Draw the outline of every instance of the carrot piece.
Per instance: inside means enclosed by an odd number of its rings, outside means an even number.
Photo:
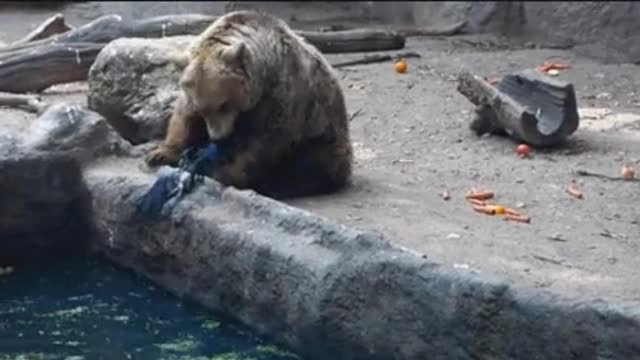
[[[554,62],[545,61],[542,65],[537,67],[536,69],[541,72],[545,73],[551,70],[564,70],[569,68],[569,65],[560,63]]]
[[[495,215],[495,210],[491,208],[486,208],[488,207],[482,206],[472,205],[473,210],[477,212],[489,215]]]
[[[466,195],[466,199],[486,200],[490,199],[494,197],[494,193],[492,192],[486,191],[484,192],[472,192]]]
[[[471,198],[473,199],[466,199],[472,204],[478,206],[486,206],[486,202],[481,200],[475,199]]]
[[[517,211],[513,209],[509,208],[505,208],[505,214],[508,215],[517,216],[521,216],[521,214]]]
[[[497,215],[501,215],[505,214],[505,209],[503,206],[499,205],[487,205],[487,208],[493,210],[493,212]]]
[[[529,217],[524,215],[520,215],[506,214],[505,216],[505,220],[507,221],[511,221],[523,223],[530,223],[530,219]]]
[[[568,186],[570,187],[567,187],[566,192],[570,195],[578,199],[583,199],[583,193],[577,189],[572,186]]]

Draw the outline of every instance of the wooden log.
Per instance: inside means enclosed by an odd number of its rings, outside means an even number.
[[[23,38],[13,43],[14,44],[22,44],[30,42],[41,39],[47,38],[51,36],[69,31],[71,28],[65,22],[64,15],[59,13],[51,17],[46,20],[27,35]]]
[[[65,43],[87,43],[106,44],[116,39],[126,37],[153,38],[182,35],[195,35],[200,33],[214,21],[217,17],[195,14],[184,14],[186,15],[162,16],[139,20],[124,20],[120,15],[110,15],[101,17],[85,25],[64,33],[44,39],[33,41],[28,43],[14,44],[0,49],[0,61],[29,52],[38,47],[42,48],[49,45]]]
[[[406,40],[404,36],[393,31],[372,29],[355,29],[346,31],[326,32],[297,31],[297,33],[324,53],[328,54],[337,53],[361,52],[391,50],[396,50],[404,48]]]
[[[86,80],[90,68],[98,54],[103,48],[105,44],[87,43],[53,44],[14,56],[0,63],[0,91],[17,93],[40,92],[53,85]]]
[[[0,49],[0,91],[21,93],[42,91],[53,85],[86,80],[90,68],[98,54],[107,43],[119,38],[156,38],[181,35],[196,35],[203,32],[217,17],[195,14],[154,17],[140,20],[125,20],[117,15],[104,16],[85,25],[52,37],[19,44],[13,44]],[[321,51],[328,53],[374,51],[399,49],[404,47],[405,39],[396,33],[382,30],[355,30],[351,31],[327,33],[313,32],[298,32]]]
[[[545,77],[532,70],[525,70],[519,74],[505,76],[497,87],[492,86],[484,79],[466,72],[459,76],[458,91],[476,105],[476,117],[472,126],[486,126],[485,130],[496,129],[501,129],[515,139],[540,147],[553,146],[561,142],[578,128],[579,122],[574,89],[571,84]]]
[[[88,75],[88,71],[98,54],[106,44],[113,40],[124,37],[158,38],[166,36],[187,35],[195,35],[200,33],[214,21],[217,17],[195,14],[163,16],[139,20],[123,20],[119,15],[110,15],[99,18],[83,26],[55,36],[26,43],[13,44],[0,49],[0,91],[21,93],[26,92],[40,92],[53,85],[86,80]]]
[[[460,34],[464,32],[464,28],[467,24],[467,20],[464,20],[447,26],[437,27],[409,27],[393,28],[393,30],[406,37],[436,36],[450,36]]]
[[[386,31],[391,31],[407,38],[409,37],[432,36],[451,36],[464,33],[464,28],[467,24],[466,19],[453,24],[444,26],[434,27],[404,26],[399,27],[397,26],[385,26]],[[353,30],[357,28],[347,26],[342,24],[337,24],[319,28],[319,32],[331,32]]]
[[[39,97],[31,95],[16,94],[10,93],[0,93],[0,107],[7,107],[18,108],[30,112],[39,114],[43,112],[49,105],[49,104],[42,101]]]

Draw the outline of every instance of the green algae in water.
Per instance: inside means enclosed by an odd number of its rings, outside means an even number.
[[[180,360],[291,360],[300,358],[254,336],[242,327],[222,321],[209,311],[194,304],[182,302],[145,281],[115,268],[101,260],[89,259],[85,261],[54,265],[39,273],[18,270],[11,274],[0,277],[0,360],[87,360],[91,359]]]

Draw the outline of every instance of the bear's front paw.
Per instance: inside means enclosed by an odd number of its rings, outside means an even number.
[[[153,167],[164,165],[174,166],[178,163],[179,159],[179,155],[164,147],[161,146],[151,151],[146,157],[145,161],[148,166]]]

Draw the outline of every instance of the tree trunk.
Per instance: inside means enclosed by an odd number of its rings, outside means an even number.
[[[125,20],[117,15],[104,16],[85,25],[58,35],[25,43],[13,44],[0,49],[0,91],[21,93],[28,92],[40,92],[53,85],[86,80],[90,68],[98,54],[107,43],[119,38],[157,38],[171,36],[201,34],[217,17],[195,14],[163,16],[140,20]],[[357,30],[333,32],[316,32],[298,31],[300,35],[324,53],[335,53],[392,50],[404,48],[405,38],[398,33],[381,30],[355,29]]]

